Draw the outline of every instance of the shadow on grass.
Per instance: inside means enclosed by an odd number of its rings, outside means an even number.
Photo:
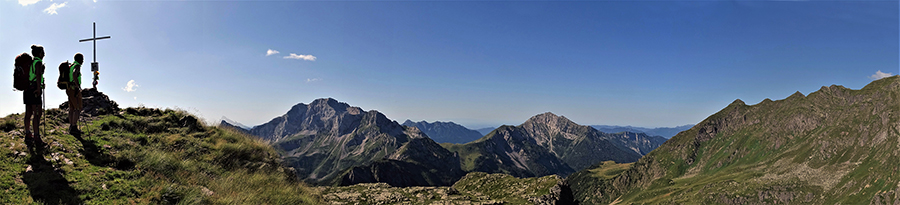
[[[82,145],[82,147],[79,151],[84,157],[90,163],[95,166],[101,166],[108,167],[113,166],[117,169],[124,170],[130,170],[135,166],[134,163],[129,160],[117,160],[113,157],[109,155],[102,152],[98,146],[96,146],[96,141],[82,138],[83,133],[73,133],[74,138],[79,141]]]
[[[51,163],[44,159],[45,149],[42,147],[29,146],[33,149],[29,149],[30,157],[27,162],[31,167],[31,171],[26,171],[22,173],[23,181],[27,186],[32,199],[37,202],[45,204],[83,204],[84,202],[78,197],[78,193],[72,188],[66,178],[63,177],[62,170],[57,170]]]

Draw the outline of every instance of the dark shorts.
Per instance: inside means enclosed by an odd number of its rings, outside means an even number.
[[[29,105],[42,105],[41,96],[35,93],[36,88],[29,88],[31,89],[26,89],[23,93],[23,98],[24,104]]]

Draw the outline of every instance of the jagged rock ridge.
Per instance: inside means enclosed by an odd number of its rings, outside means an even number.
[[[393,186],[449,185],[464,174],[458,167],[458,163],[445,163],[458,161],[454,153],[448,152],[430,139],[417,128],[403,126],[376,111],[367,111],[330,99],[318,99],[307,105],[302,103],[293,106],[287,113],[264,124],[255,127],[247,132],[270,142],[275,146],[285,151],[284,156],[286,163],[296,169],[298,175],[309,183],[326,185],[377,182],[385,182]],[[401,175],[400,169],[407,172],[420,172]]]
[[[519,126],[503,126],[494,130],[486,136],[476,141],[461,145],[444,145],[450,150],[460,153],[461,163],[464,170],[494,173],[505,173],[518,177],[530,177],[554,174],[565,176],[596,163],[609,160],[620,162],[632,162],[640,158],[643,151],[649,151],[637,145],[656,143],[662,143],[642,138],[636,142],[630,142],[630,136],[635,138],[646,137],[645,135],[610,134],[601,132],[588,126],[579,125],[564,117],[549,112],[534,116]]]

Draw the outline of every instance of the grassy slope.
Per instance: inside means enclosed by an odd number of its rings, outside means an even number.
[[[524,178],[518,178],[504,174],[489,174],[481,172],[474,172],[468,174],[453,185],[453,187],[462,192],[475,193],[480,193],[489,197],[495,200],[500,200],[512,204],[529,204],[529,198],[536,198],[549,193],[550,188],[557,184],[560,179],[557,175],[552,175],[540,177]]]
[[[474,172],[467,175],[458,181],[451,187],[391,187],[384,183],[368,183],[349,186],[331,187],[317,187],[327,203],[334,204],[534,204],[528,200],[550,193],[550,189],[561,179],[555,175],[531,178],[518,178],[503,174],[489,174],[481,172]],[[458,191],[458,193],[451,193],[451,188]]]
[[[838,86],[826,87],[807,96],[797,95],[778,101],[764,101],[751,107],[738,100],[693,128],[679,134],[634,164],[632,168],[613,178],[588,177],[586,172],[578,173],[569,178],[579,200],[594,204],[616,202],[620,204],[699,203],[721,203],[734,204],[757,203],[799,203],[826,204],[867,203],[874,199],[897,200],[897,194],[900,190],[900,127],[898,123],[900,116],[900,84],[896,76],[873,82],[860,90],[851,90]]]
[[[206,203],[225,204],[316,204],[319,200],[315,191],[296,181],[291,171],[284,169],[279,162],[278,154],[266,144],[234,131],[196,124],[196,118],[180,111],[139,108],[128,108],[120,115],[99,116],[82,125],[85,134],[80,137],[71,136],[64,130],[69,124],[61,122],[66,113],[58,109],[47,110],[45,124],[47,132],[43,138],[50,145],[45,149],[30,149],[23,143],[21,115],[11,115],[0,119],[0,189],[0,204],[30,204],[34,203],[95,204],[153,203],[180,204]]]

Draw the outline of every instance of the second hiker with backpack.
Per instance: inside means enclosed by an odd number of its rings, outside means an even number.
[[[70,124],[69,133],[75,136],[79,136],[81,132],[78,129],[77,125],[80,114],[83,107],[81,88],[81,73],[80,69],[84,58],[81,53],[76,53],[74,57],[74,63],[63,62],[59,67],[60,75],[57,82],[58,88],[65,90],[68,97],[68,120]]]

